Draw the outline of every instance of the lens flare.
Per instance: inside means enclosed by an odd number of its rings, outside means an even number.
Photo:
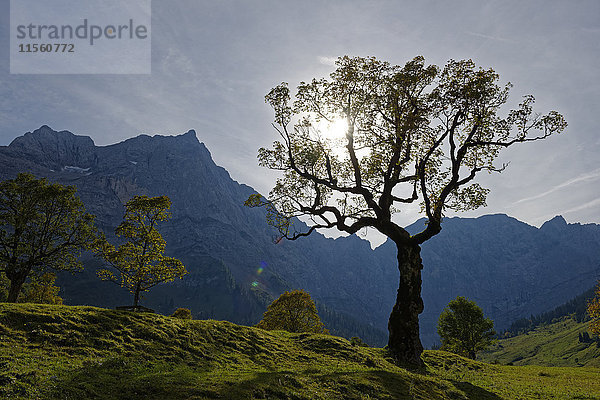
[[[253,282],[251,282],[251,286],[255,288],[259,286],[259,285],[264,288],[265,284],[259,281],[258,278],[264,271],[267,266],[267,264],[265,261],[261,261],[259,266],[256,271],[257,276]]]
[[[261,262],[259,268],[257,269],[257,273],[258,275],[262,274],[262,273],[266,267],[267,266],[266,262],[262,261]]]

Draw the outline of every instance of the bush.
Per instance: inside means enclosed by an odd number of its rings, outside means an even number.
[[[314,302],[308,293],[302,290],[296,290],[289,292],[287,291],[269,305],[267,311],[263,314],[263,318],[256,326],[266,330],[283,330],[294,333],[304,332],[321,333],[328,333],[320,319]]]
[[[364,342],[363,342],[361,338],[356,336],[355,337],[351,337],[350,342],[350,344],[354,346],[365,347],[370,347]]]
[[[182,319],[187,319],[191,320],[192,319],[192,315],[190,310],[186,308],[177,308],[171,316],[172,317]]]

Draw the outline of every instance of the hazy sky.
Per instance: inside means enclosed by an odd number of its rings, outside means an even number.
[[[484,183],[492,189],[487,206],[468,216],[503,212],[536,226],[560,213],[570,222],[600,222],[600,136],[596,119],[600,111],[600,1],[593,1],[292,1],[216,1],[152,0],[152,75],[9,75],[9,0],[0,0],[0,48],[3,55],[0,67],[0,145],[6,145],[17,136],[46,124],[55,129],[91,136],[97,145],[111,144],[139,134],[179,134],[194,128],[218,164],[226,168],[234,178],[266,194],[274,182],[274,175],[256,166],[256,150],[277,138],[270,124],[272,115],[263,98],[270,88],[284,80],[293,84],[332,72],[332,60],[341,55],[372,55],[399,65],[419,54],[430,63],[442,65],[449,59],[471,58],[479,65],[496,69],[502,80],[514,83],[510,103],[516,106],[523,94],[535,94],[539,112],[555,109],[563,114],[570,125],[565,133],[542,142],[526,144],[505,151],[502,160],[512,162],[504,173],[485,176]],[[406,212],[398,218],[405,225],[417,219],[416,213]]]

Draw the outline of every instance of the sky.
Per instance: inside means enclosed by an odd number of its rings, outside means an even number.
[[[502,153],[500,162],[511,162],[502,174],[486,175],[479,181],[491,189],[486,207],[461,216],[504,213],[535,226],[560,214],[570,223],[600,223],[600,136],[596,121],[600,108],[600,1],[478,1],[301,1],[153,0],[151,10],[151,74],[130,75],[100,74],[32,75],[10,74],[9,61],[10,34],[9,0],[0,0],[0,50],[3,55],[0,65],[0,145],[7,145],[16,137],[44,125],[91,137],[97,145],[109,145],[140,134],[178,135],[193,129],[211,152],[216,163],[226,168],[234,179],[267,194],[277,175],[257,166],[257,150],[278,138],[271,125],[272,113],[263,96],[282,80],[295,87],[300,81],[329,75],[334,69],[333,62],[339,55],[372,56],[400,65],[421,54],[429,64],[443,65],[450,59],[472,59],[478,66],[495,68],[503,82],[513,82],[509,104],[515,107],[523,95],[534,94],[538,111],[558,110],[570,124],[564,133],[541,142],[513,146]],[[405,226],[419,217],[417,207],[398,214],[397,221]]]

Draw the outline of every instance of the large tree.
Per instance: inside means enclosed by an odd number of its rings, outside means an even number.
[[[115,230],[116,235],[128,241],[116,247],[105,241],[95,251],[118,273],[116,274],[110,269],[102,269],[97,272],[101,279],[111,281],[129,289],[134,296],[134,308],[138,307],[141,294],[160,283],[172,281],[176,278],[182,278],[187,272],[180,260],[170,257],[164,256],[166,242],[157,229],[159,223],[170,218],[171,200],[166,196],[151,197],[145,196],[135,196],[125,204],[126,211],[123,221]]]
[[[90,249],[95,245],[97,238],[97,231],[94,224],[94,216],[85,212],[84,205],[76,195],[75,187],[49,183],[45,178],[39,179],[28,173],[21,173],[14,179],[6,180],[0,183],[0,272],[4,272],[10,283],[7,302],[16,302],[22,287],[28,277],[33,274],[42,275],[46,269],[51,268],[57,270],[78,271],[83,268],[78,258],[82,250]]]
[[[281,137],[272,147],[259,149],[259,165],[283,172],[267,198],[255,193],[245,202],[249,206],[266,206],[267,221],[278,229],[282,238],[294,240],[307,235],[319,228],[333,228],[351,234],[370,226],[390,238],[396,244],[400,281],[396,301],[389,319],[389,350],[399,361],[421,365],[422,346],[419,337],[418,317],[422,310],[420,245],[440,232],[444,212],[472,210],[485,205],[488,190],[473,180],[481,172],[501,172],[506,165],[497,166],[495,161],[501,149],[520,143],[541,140],[566,128],[565,119],[555,111],[542,115],[533,112],[534,96],[525,96],[517,108],[500,117],[500,110],[507,101],[510,85],[498,86],[499,76],[491,69],[477,68],[472,61],[449,61],[442,70],[434,65],[425,65],[423,57],[417,57],[400,67],[376,59],[345,56],[337,60],[337,67],[328,79],[316,79],[298,86],[294,103],[290,105],[290,90],[285,82],[274,88],[265,96],[275,113],[274,127]],[[427,219],[425,230],[412,236],[392,219],[395,213],[417,201]],[[345,133],[337,139],[327,126],[344,126]],[[295,217],[305,216],[309,227],[303,230],[304,224],[294,224]]]

